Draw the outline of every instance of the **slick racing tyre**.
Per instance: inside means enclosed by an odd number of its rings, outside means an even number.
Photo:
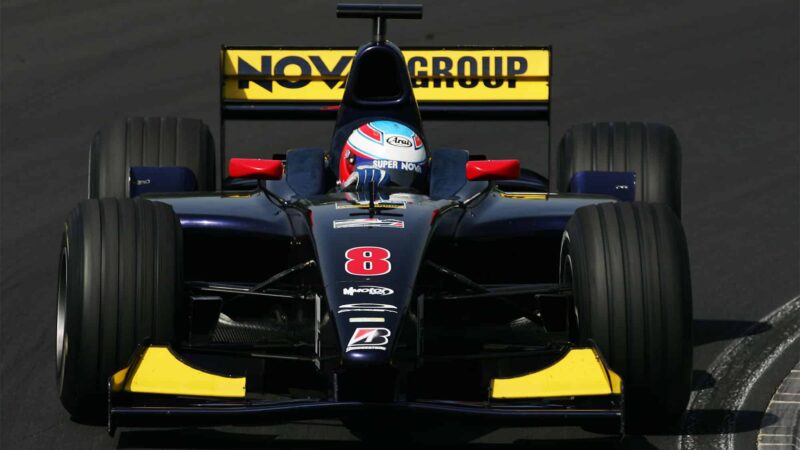
[[[557,157],[557,188],[559,192],[568,192],[570,180],[576,172],[587,171],[618,172],[636,172],[635,198],[637,201],[668,204],[677,216],[681,217],[681,152],[679,142],[674,131],[666,125],[636,122],[584,123],[574,126],[568,130],[560,141]]]
[[[150,167],[162,167],[179,166],[188,168],[195,174],[198,189],[202,191],[214,190],[216,185],[216,163],[213,139],[207,126],[201,121],[193,119],[163,117],[131,118],[116,121],[102,129],[96,134],[90,148],[89,167],[89,198],[128,198],[129,171],[131,167],[143,166]]]
[[[58,279],[56,363],[58,389],[62,404],[74,417],[97,418],[105,412],[108,377],[126,366],[138,345],[145,341],[168,344],[177,339],[176,319],[182,306],[182,236],[180,226],[171,207],[165,204],[138,199],[84,200],[70,213],[65,223]]]
[[[687,245],[681,225],[674,213],[666,205],[639,203],[605,203],[579,208],[569,221],[563,236],[560,272],[561,283],[572,287],[576,311],[577,341],[583,345],[596,344],[610,366],[623,380],[625,408],[629,422],[646,424],[661,420],[670,423],[684,411],[689,398],[692,366],[692,305]]]

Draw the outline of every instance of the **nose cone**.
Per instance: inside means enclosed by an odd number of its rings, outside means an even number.
[[[399,345],[405,347],[406,333],[403,329],[417,276],[426,248],[431,229],[432,212],[438,205],[423,200],[419,205],[410,198],[406,198],[380,210],[371,217],[358,203],[339,202],[312,207],[314,222],[312,232],[326,295],[326,301],[336,332],[342,365],[381,365],[391,363],[393,354]]]
[[[402,321],[412,289],[382,286],[375,284],[342,285],[336,291],[337,297],[330,296],[336,305],[337,325],[339,329],[339,341],[342,352],[342,359],[345,365],[381,365],[388,364],[397,345]]]

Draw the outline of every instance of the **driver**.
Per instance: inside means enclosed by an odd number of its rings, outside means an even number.
[[[348,138],[342,151],[339,167],[339,185],[342,190],[367,190],[372,182],[376,188],[387,187],[411,188],[422,191],[427,180],[427,153],[421,138],[409,127],[396,121],[380,120],[366,123],[353,131]]]

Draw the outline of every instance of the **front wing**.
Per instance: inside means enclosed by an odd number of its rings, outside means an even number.
[[[473,419],[507,426],[560,425],[605,422],[623,432],[623,387],[621,378],[607,366],[595,348],[572,348],[557,362],[539,371],[512,378],[499,378],[492,381],[485,401],[475,402],[426,399],[380,403],[307,399],[272,399],[248,395],[246,378],[221,375],[195,368],[183,361],[169,347],[147,346],[138,351],[130,365],[109,378],[108,429],[112,434],[118,426],[154,427],[240,425],[259,425],[309,419],[357,417],[382,411],[423,415],[450,415],[465,421]]]

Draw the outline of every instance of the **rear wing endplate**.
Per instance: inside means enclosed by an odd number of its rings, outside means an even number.
[[[423,119],[464,120],[549,120],[551,52],[550,47],[456,47],[452,48],[410,48],[403,51],[412,79],[415,94]],[[335,119],[356,48],[227,47],[223,47],[221,53],[221,120],[312,119]]]

